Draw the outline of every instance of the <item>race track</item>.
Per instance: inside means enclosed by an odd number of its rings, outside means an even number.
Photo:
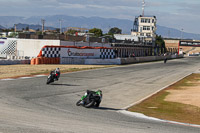
[[[120,113],[120,110],[148,96],[166,86],[186,76],[191,73],[200,69],[200,57],[190,57],[181,59],[169,60],[166,65],[162,61],[120,66],[118,67],[94,70],[62,74],[59,80],[50,85],[46,85],[46,77],[39,77],[23,79],[9,80],[0,80],[0,133],[81,133],[155,133],[200,133],[200,128],[196,127],[173,124],[129,116]],[[103,100],[99,108],[94,109],[94,108],[89,109],[82,107],[77,107],[75,104],[85,92],[86,89],[93,90],[101,89],[103,92]]]

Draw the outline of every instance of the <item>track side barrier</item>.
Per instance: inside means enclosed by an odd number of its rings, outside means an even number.
[[[60,58],[59,57],[53,58],[42,57],[39,57],[31,59],[31,65],[35,65],[46,64],[60,64]]]
[[[51,45],[47,45],[43,47],[42,48],[39,53],[37,57],[42,57],[42,50],[46,48],[71,48],[84,49],[111,49],[113,48],[103,47],[97,47],[85,46],[81,47],[75,46],[55,46]]]
[[[35,61],[36,63],[36,58],[32,58],[34,59],[31,59],[31,65],[35,65],[36,64]]]

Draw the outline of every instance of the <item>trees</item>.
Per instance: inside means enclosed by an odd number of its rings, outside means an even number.
[[[11,28],[10,31],[13,32],[16,30],[13,28]]]
[[[13,32],[7,37],[17,37],[18,33],[17,32]]]
[[[60,29],[58,28],[56,28],[56,32],[59,33],[60,33]]]
[[[100,37],[104,34],[103,33],[102,30],[97,28],[92,28],[94,29],[91,29],[90,28],[89,33],[93,33],[95,35],[93,36]]]
[[[68,35],[73,35],[77,32],[79,32],[77,30],[69,29],[67,32]]]
[[[29,31],[29,26],[27,26],[26,29],[26,31]]]
[[[159,35],[156,35],[156,42],[155,42],[157,46],[161,48],[162,53],[165,52],[166,52],[165,42],[164,41],[162,37],[160,36],[162,35],[157,36]],[[163,50],[164,50],[164,51],[163,52]]]
[[[116,27],[112,28],[111,28],[108,33],[109,34],[111,35],[116,34],[121,34],[122,32],[122,30]]]

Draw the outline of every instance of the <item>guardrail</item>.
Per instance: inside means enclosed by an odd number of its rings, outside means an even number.
[[[157,61],[164,60],[165,57],[163,56],[147,56],[145,57],[138,57],[126,58],[122,58],[121,60],[121,64],[126,64],[137,63],[144,62]],[[182,55],[169,55],[168,54],[167,59],[172,59],[181,58],[185,57]]]
[[[22,64],[30,64],[30,60],[11,60],[4,59],[0,60],[0,65],[9,65]]]
[[[77,58],[69,59],[65,62],[65,60],[58,58],[44,58],[46,57],[40,58],[42,57],[31,59],[33,60],[8,60],[4,59],[0,60],[0,65],[6,65],[23,64],[30,64],[34,65],[43,64],[84,64],[105,65],[114,65],[131,64],[135,63],[148,62],[155,61],[164,60],[164,56],[148,56],[146,57],[136,57],[124,58],[106,59],[83,59],[81,60]],[[183,58],[183,55],[168,55],[167,58],[170,59]]]

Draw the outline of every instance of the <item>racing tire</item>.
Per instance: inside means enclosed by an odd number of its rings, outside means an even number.
[[[95,102],[95,100],[91,100],[91,102],[89,102],[89,103],[84,105],[84,107],[89,108],[93,106],[94,106]]]
[[[167,61],[167,59],[165,59],[164,62],[165,64]]]
[[[76,106],[80,106],[81,104],[79,103],[83,100],[79,100],[76,104]]]
[[[97,101],[95,105],[93,106],[98,107],[99,107],[100,103],[99,100],[98,103]]]
[[[49,83],[54,82],[50,79],[52,78],[48,78],[46,84],[51,84]]]

